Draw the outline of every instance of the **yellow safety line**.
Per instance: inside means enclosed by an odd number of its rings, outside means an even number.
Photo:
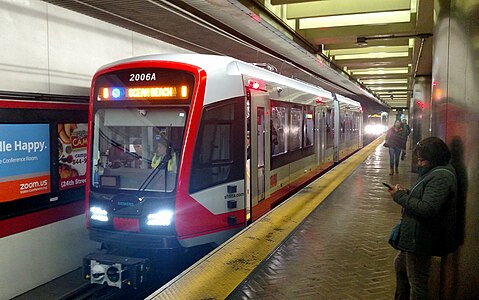
[[[271,252],[275,250],[286,237],[332,192],[373,152],[376,147],[382,143],[384,139],[378,138],[349,158],[307,186],[307,193],[298,193],[255,222],[169,282],[146,299],[225,299]]]

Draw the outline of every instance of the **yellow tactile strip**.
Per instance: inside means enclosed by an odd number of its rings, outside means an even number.
[[[374,141],[306,187],[304,192],[298,193],[250,226],[239,233],[231,239],[172,280],[146,299],[224,299],[277,247],[328,195],[366,159],[383,140],[381,138]]]

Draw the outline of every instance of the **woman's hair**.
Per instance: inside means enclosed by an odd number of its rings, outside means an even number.
[[[429,161],[432,166],[441,166],[445,165],[449,162],[451,158],[451,154],[449,149],[447,145],[439,138],[435,137],[429,137],[419,142],[418,142],[414,151],[415,151],[418,157]]]

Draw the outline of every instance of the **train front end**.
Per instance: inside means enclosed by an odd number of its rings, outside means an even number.
[[[87,221],[91,239],[102,245],[103,252],[93,253],[84,258],[84,276],[95,284],[104,284],[120,288],[126,285],[136,287],[145,281],[150,265],[147,253],[156,253],[161,250],[180,248],[175,227],[175,202],[181,169],[186,128],[191,107],[193,95],[197,90],[197,77],[199,71],[185,65],[163,64],[148,62],[130,62],[107,68],[99,72],[93,79],[90,109],[90,158],[87,189]]]

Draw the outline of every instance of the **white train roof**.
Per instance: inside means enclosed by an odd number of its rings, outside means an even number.
[[[226,56],[199,54],[159,54],[134,57],[117,61],[101,67],[98,71],[120,64],[141,61],[165,61],[178,62],[196,66],[204,70],[207,74],[207,78],[205,96],[205,104],[211,103],[220,100],[244,95],[244,88],[245,84],[242,80],[243,76],[259,79],[271,83],[273,83],[306,93],[331,100],[333,99],[332,93],[320,87],[304,82],[289,78],[231,57]],[[359,106],[361,105],[357,102],[337,94],[339,102],[348,102],[350,105]]]

